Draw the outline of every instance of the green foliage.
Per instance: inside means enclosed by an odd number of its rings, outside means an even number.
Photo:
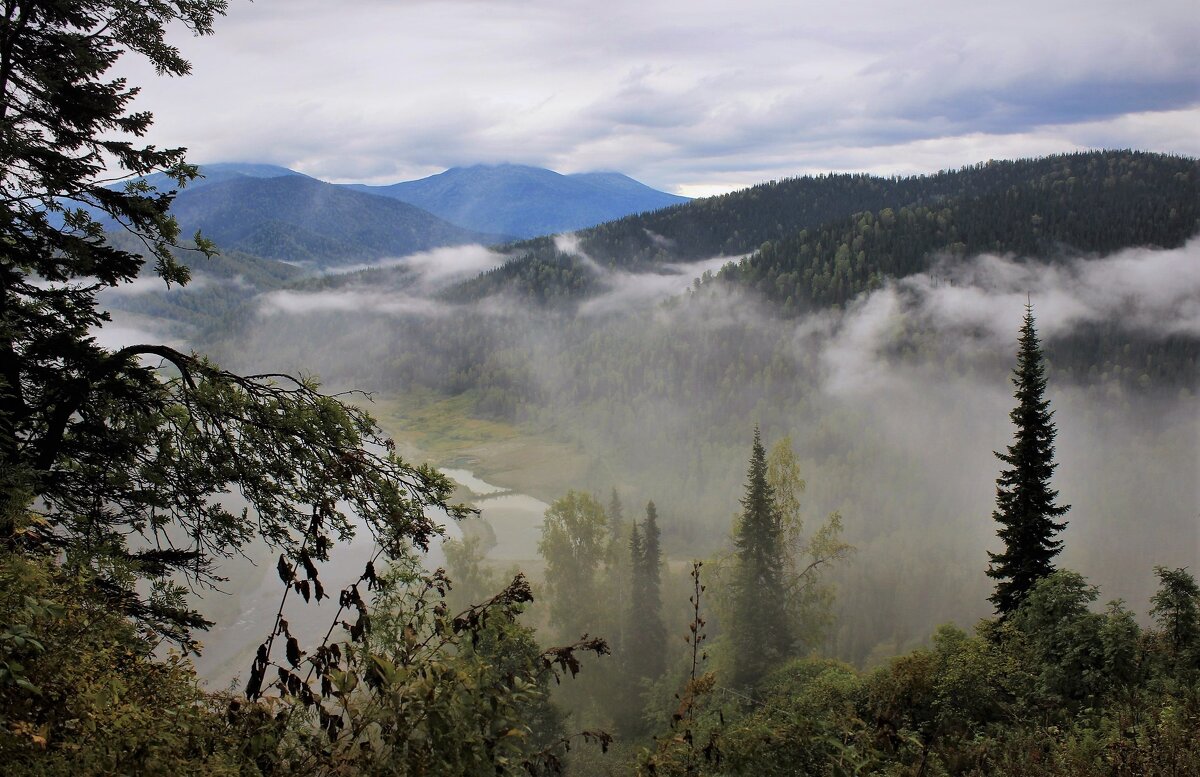
[[[643,542],[641,557],[631,559],[634,572],[634,586],[642,591],[641,597],[644,607],[640,608],[640,621],[635,627],[641,639],[641,660],[638,674],[651,680],[661,675],[665,667],[665,648],[666,636],[662,616],[662,569],[664,561],[660,545],[661,532],[658,523],[658,514],[654,501],[649,501],[646,507],[646,516],[643,523]]]
[[[166,40],[167,26],[182,25],[204,35],[227,6],[223,0],[17,2],[6,3],[0,23],[0,188],[0,533],[0,758],[6,774],[348,774],[527,774],[555,768],[565,740],[546,695],[550,678],[579,672],[578,651],[608,652],[601,639],[541,651],[516,619],[533,594],[520,576],[499,594],[452,617],[444,600],[449,585],[443,573],[419,574],[411,556],[439,532],[425,509],[440,508],[459,518],[471,511],[446,505],[453,484],[431,468],[404,463],[367,413],[318,391],[316,382],[282,375],[238,376],[198,356],[151,343],[110,350],[99,345],[91,330],[108,320],[97,295],[139,279],[148,257],[167,286],[188,282],[177,225],[168,213],[175,193],[160,193],[141,177],[165,168],[179,187],[197,175],[178,149],[162,151],[132,143],[150,127],[151,115],[129,111],[136,90],[108,72],[124,52],[142,53],[161,74],[184,75],[189,65]],[[337,595],[338,607],[325,640],[306,654],[280,613],[250,669],[245,695],[203,693],[186,657],[164,651],[163,636],[192,649],[192,630],[208,624],[185,605],[185,584],[217,582],[216,561],[260,540],[282,550],[277,567],[286,596],[327,599],[317,568],[335,543],[349,539],[361,521],[373,534],[379,550],[358,581]],[[213,255],[213,245],[197,234],[191,243],[201,256]],[[376,575],[374,564],[390,561],[405,571]],[[110,240],[103,227],[115,224],[132,235]],[[139,176],[123,189],[107,188],[109,180]],[[331,638],[340,623],[348,641]],[[248,507],[233,509],[231,491]],[[266,283],[281,276],[267,266]]]
[[[821,175],[777,181],[651,213],[632,216],[578,232],[580,250],[607,267],[645,268],[661,262],[753,254],[719,273],[720,280],[755,289],[789,313],[844,302],[893,278],[927,271],[941,255],[965,256],[986,251],[1052,258],[1066,246],[1079,252],[1102,253],[1129,246],[1179,247],[1200,225],[1199,180],[1196,160],[1141,152],[1105,151],[986,163],[925,176],[882,178],[864,175]],[[463,284],[453,297],[473,300],[502,290],[541,303],[565,304],[599,291],[596,276],[577,260],[560,252],[551,238],[538,238],[505,247],[515,258],[498,270]]]
[[[1155,571],[1160,581],[1160,586],[1152,601],[1151,615],[1159,626],[1164,649],[1168,656],[1180,665],[1200,670],[1200,588],[1193,577],[1184,569],[1171,570],[1164,567],[1156,567]]]
[[[446,568],[449,578],[453,584],[447,596],[447,603],[453,609],[461,610],[490,598],[491,593],[501,587],[503,582],[500,575],[488,565],[485,559],[485,552],[481,549],[482,539],[478,534],[467,534],[465,531],[462,540],[449,539],[442,542],[442,549],[446,559]]]
[[[369,608],[369,626],[341,644],[325,642],[307,656],[290,648],[270,697],[286,704],[286,733],[279,747],[277,768],[287,773],[343,774],[525,775],[554,767],[566,742],[558,715],[548,700],[549,683],[560,671],[574,675],[579,669],[576,650],[607,651],[601,640],[542,651],[517,618],[533,597],[528,583],[520,575],[498,594],[453,616],[444,604],[449,584],[440,572],[429,575],[412,566],[373,579],[378,592]],[[353,587],[342,601],[354,600]]]
[[[673,695],[678,704],[670,717],[670,733],[656,737],[655,752],[643,751],[638,763],[638,775],[699,775],[704,764],[720,763],[720,755],[716,742],[721,722],[719,709],[714,707],[712,694],[716,686],[716,675],[710,671],[703,671],[709,656],[703,646],[707,639],[706,620],[702,615],[702,601],[706,586],[701,583],[702,561],[693,560],[690,573],[692,593],[689,598],[692,616],[685,639],[690,648],[681,690]]]
[[[539,238],[536,242],[545,246],[537,261],[520,260],[511,261],[451,288],[442,294],[445,300],[453,302],[476,301],[502,290],[546,306],[569,304],[598,292],[601,287],[587,265],[576,256],[557,251],[548,238]]]
[[[773,445],[767,459],[767,483],[772,489],[777,520],[780,527],[785,558],[785,592],[787,611],[793,638],[798,646],[816,647],[832,619],[833,588],[821,575],[829,567],[849,557],[854,552],[854,547],[842,539],[842,517],[836,512],[829,515],[824,523],[806,536],[799,497],[806,487],[790,437],[784,437]]]
[[[545,581],[549,592],[551,621],[558,635],[566,640],[578,638],[593,630],[589,620],[599,589],[599,576],[607,545],[607,514],[598,501],[589,494],[572,491],[549,506],[537,549],[546,561]]]
[[[646,517],[641,524],[633,522],[628,549],[628,569],[630,573],[628,602],[623,613],[625,638],[618,654],[622,670],[623,700],[617,718],[621,733],[631,737],[645,732],[643,715],[645,691],[665,673],[667,660],[666,629],[663,621],[661,587],[662,557],[656,507],[652,501],[646,507]]]
[[[616,654],[624,656],[629,616],[626,603],[631,602],[636,590],[634,578],[634,560],[639,552],[631,554],[632,547],[641,547],[640,533],[636,521],[626,524],[623,506],[617,491],[613,487],[606,511],[609,536],[605,555],[602,582],[603,595],[606,601],[620,603],[617,608],[608,608],[600,620],[601,626]]]
[[[627,631],[629,636],[626,653],[631,675],[638,680],[652,681],[662,674],[664,667],[665,632],[662,619],[661,572],[663,561],[660,545],[660,532],[657,522],[657,511],[653,502],[648,502],[646,516],[640,527],[635,522],[630,542],[631,591]]]
[[[660,738],[659,750],[641,762],[640,773],[681,775],[870,774],[913,775],[985,774],[994,775],[1174,775],[1194,773],[1200,764],[1200,745],[1195,736],[1200,717],[1196,684],[1163,683],[1175,670],[1150,660],[1165,630],[1144,638],[1131,613],[1116,601],[1101,615],[1087,609],[1098,593],[1078,573],[1060,571],[1041,579],[1019,609],[1005,621],[983,621],[974,636],[950,625],[939,628],[927,647],[899,656],[867,674],[824,659],[798,659],[784,664],[762,679],[752,700],[709,679],[705,702],[682,736]]]
[[[1106,658],[1120,660],[1123,652],[1119,649],[1106,651],[1100,634],[1106,617],[1090,612],[1089,606],[1098,597],[1098,589],[1089,585],[1080,574],[1068,570],[1059,570],[1039,579],[1009,618],[1016,633],[1013,643],[1016,649],[1029,652],[1026,664],[1039,667],[1035,679],[1037,695],[1051,700],[1056,708],[1066,709],[1092,700],[1110,687],[1111,680],[1105,673]],[[1127,673],[1128,667],[1117,667]]]
[[[771,667],[788,655],[792,642],[791,623],[787,617],[786,566],[785,541],[773,489],[768,482],[766,457],[759,431],[756,427],[748,468],[742,514],[736,525],[734,537],[736,568],[734,572],[732,598],[727,627],[732,646],[731,682],[736,688],[752,685]]]
[[[177,653],[155,656],[155,644],[100,598],[87,574],[68,571],[49,558],[0,553],[0,757],[6,775],[62,775],[132,773],[152,775],[213,775],[256,774],[250,746],[222,714],[223,699],[203,693],[190,663]]]
[[[1057,465],[1054,461],[1054,441],[1057,433],[1045,394],[1046,383],[1044,359],[1036,331],[1031,307],[1027,307],[1021,332],[1017,364],[1012,378],[1017,404],[1010,416],[1016,428],[1014,440],[1005,453],[994,454],[1007,466],[997,480],[995,521],[1001,525],[996,534],[1005,542],[1004,552],[989,553],[990,563],[987,575],[998,580],[994,595],[990,599],[1003,617],[1017,609],[1038,581],[1055,570],[1051,561],[1063,544],[1054,538],[1067,524],[1053,520],[1067,513],[1069,506],[1054,504],[1059,492],[1050,488],[1050,480]]]

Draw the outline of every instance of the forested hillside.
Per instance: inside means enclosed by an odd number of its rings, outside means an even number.
[[[1062,255],[1064,251],[1103,253],[1130,246],[1176,247],[1197,230],[1199,186],[1196,160],[1133,152],[1093,152],[1017,161],[996,161],[934,175],[894,179],[854,174],[806,177],[776,182],[602,225],[579,233],[578,249],[604,266],[644,268],[662,262],[754,253],[742,266],[740,278],[791,310],[814,304],[840,303],[888,278],[926,271],[942,254],[967,255],[987,251],[1039,257]],[[537,299],[576,298],[593,290],[591,270],[558,248],[550,238],[509,245],[514,260],[456,293],[458,298],[476,298],[505,288]]]
[[[986,252],[1060,261],[1080,255],[1102,255],[1127,247],[1178,248],[1200,228],[1200,165],[1194,160],[1130,153],[1097,154],[1063,156],[1037,164],[993,163],[962,174],[963,189],[939,201],[916,200],[899,207],[867,210],[761,246],[752,255],[721,274],[721,278],[751,287],[781,306],[785,313],[820,305],[842,304],[864,291],[881,286],[885,278],[897,278],[935,270],[940,264]]]

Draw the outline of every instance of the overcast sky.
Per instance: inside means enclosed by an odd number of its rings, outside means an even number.
[[[144,89],[136,105],[157,115],[152,142],[190,147],[192,161],[272,161],[327,180],[387,183],[430,175],[452,166],[508,161],[549,167],[562,172],[618,170],[661,189],[695,196],[725,191],[773,178],[828,170],[908,174],[983,161],[1091,148],[1135,148],[1200,156],[1200,12],[1196,0],[1099,2],[926,0],[813,2],[780,1],[532,0],[231,0],[229,13],[209,39],[175,38],[195,70],[184,79],[159,79],[131,60],[121,66]]]

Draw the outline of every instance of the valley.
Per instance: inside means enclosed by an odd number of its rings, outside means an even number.
[[[856,557],[835,572],[837,626],[823,638],[826,653],[861,666],[918,645],[944,620],[968,624],[987,614],[986,553],[994,544],[990,515],[996,461],[1008,433],[1008,364],[1019,310],[1031,299],[1044,331],[1063,456],[1059,487],[1074,507],[1063,558],[1098,584],[1136,602],[1151,597],[1154,564],[1190,565],[1200,542],[1194,507],[1200,499],[1188,474],[1200,458],[1196,375],[1200,341],[1189,307],[1200,290],[1196,244],[1186,225],[1197,223],[1195,161],[1117,151],[982,165],[914,179],[831,176],[783,181],[562,236],[492,247],[444,248],[361,270],[263,283],[228,314],[197,326],[199,345],[229,367],[316,375],[333,390],[368,389],[371,411],[408,460],[463,471],[520,496],[489,498],[497,517],[482,548],[498,570],[511,560],[539,565],[529,511],[577,490],[660,507],[664,555],[677,564],[728,548],[749,431],[757,425],[768,439],[791,438],[807,488],[801,503],[806,522],[839,513]]]

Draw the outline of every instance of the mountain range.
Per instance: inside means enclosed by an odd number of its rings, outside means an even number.
[[[687,202],[686,198],[657,191],[619,173],[560,174],[546,169],[515,165],[477,166],[452,169],[432,177],[385,186],[329,183],[277,165],[250,163],[220,163],[201,166],[202,177],[180,190],[171,208],[185,235],[199,231],[225,249],[322,269],[395,257],[435,248],[469,243],[498,244],[533,236],[576,230],[626,215]],[[163,192],[178,188],[172,179],[158,172],[145,180]]]
[[[627,176],[612,172],[583,173],[566,175],[542,168],[509,164],[453,168],[431,177],[385,186],[347,185],[351,189],[396,199],[424,209],[454,224],[474,230],[525,238],[577,230],[632,214],[656,210],[688,202],[688,198],[655,190]]]
[[[412,205],[392,199],[364,194],[298,174],[260,177],[237,175],[180,192],[171,207],[185,235],[199,230],[222,249],[233,249],[272,259],[325,267],[397,257],[442,246],[471,243],[495,243],[505,241],[505,236],[477,232],[458,227]]]

